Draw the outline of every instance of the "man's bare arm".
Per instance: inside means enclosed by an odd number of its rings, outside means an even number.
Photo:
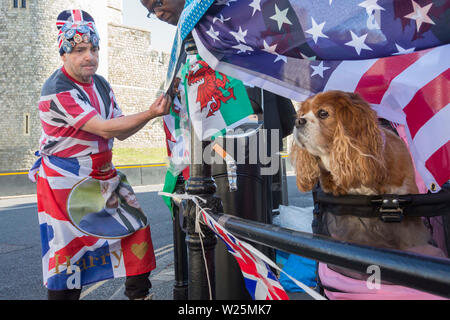
[[[102,137],[106,139],[117,138],[120,140],[124,140],[141,129],[151,120],[162,115],[168,114],[171,103],[171,99],[162,95],[152,104],[148,110],[134,114],[108,120],[103,119],[97,115],[86,122],[80,129]]]

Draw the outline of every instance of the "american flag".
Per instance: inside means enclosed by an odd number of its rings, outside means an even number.
[[[209,9],[192,31],[201,57],[215,70],[286,97],[300,101],[315,93],[334,89],[357,92],[371,104],[381,117],[405,127],[410,150],[417,169],[429,190],[436,193],[450,177],[450,143],[449,70],[450,38],[449,25],[450,3],[446,1],[416,0],[327,0],[304,1],[284,0],[218,0]]]
[[[267,264],[258,257],[252,254],[247,248],[249,245],[239,240],[226,230],[211,217],[205,210],[201,211],[203,220],[208,227],[224,242],[229,252],[234,256],[240,267],[245,283],[247,290],[254,300],[288,300],[289,298],[275,275]]]

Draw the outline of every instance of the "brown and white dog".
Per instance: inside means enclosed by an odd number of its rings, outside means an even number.
[[[418,192],[415,182],[415,173],[412,161],[406,146],[400,138],[391,131],[379,126],[377,116],[366,101],[356,94],[339,91],[329,91],[315,95],[303,102],[298,112],[293,133],[295,139],[291,155],[296,171],[298,189],[304,192],[312,190],[318,181],[325,192],[340,195],[414,194]],[[429,247],[430,234],[420,217],[405,217],[401,223],[385,223],[377,217],[363,218],[350,215],[336,216],[327,212],[326,226],[331,237],[343,241],[379,247],[418,251],[413,248]]]

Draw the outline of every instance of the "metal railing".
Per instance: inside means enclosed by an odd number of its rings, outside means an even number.
[[[314,260],[342,267],[359,273],[366,274],[369,266],[378,266],[383,281],[412,288],[440,296],[450,298],[450,260],[421,255],[393,249],[383,249],[337,241],[325,236],[307,233],[284,228],[274,225],[266,224],[216,212],[206,209],[209,215],[235,236],[241,239]],[[211,233],[205,235],[202,242],[211,244],[206,248],[209,258],[206,267],[202,254],[197,246],[194,253],[192,246],[193,236],[198,246],[200,235],[195,233],[192,229],[188,232],[191,238],[186,247],[179,235],[184,234],[178,226],[174,229],[174,238],[177,238],[175,262],[176,267],[175,278],[174,300],[183,299],[197,300],[210,299],[211,295],[207,290],[209,286],[215,289],[214,282],[215,269],[213,256],[215,236]],[[174,216],[174,225],[178,225],[178,207]],[[196,218],[188,215],[193,209],[185,213],[185,218],[191,220]],[[206,274],[206,269],[209,273],[209,280]],[[189,263],[185,262],[189,255]],[[216,297],[213,292],[212,298]],[[192,220],[188,225],[193,224]]]
[[[380,267],[382,280],[424,291],[445,297],[450,298],[450,260],[414,254],[398,250],[381,249],[342,242],[323,236],[296,231],[280,227],[247,220],[238,217],[222,214],[210,214],[214,219],[232,234],[242,239],[258,243],[286,252],[353,270],[354,271],[366,274],[369,266],[375,265]]]
[[[205,207],[207,212],[220,224],[231,233],[239,238],[325,263],[331,264],[361,273],[367,273],[368,267],[374,265],[380,268],[382,280],[427,292],[450,299],[450,260],[419,255],[398,250],[381,249],[360,245],[341,242],[324,236],[311,234],[292,230],[273,225],[247,220],[234,216],[223,214],[221,202],[215,195],[216,187],[211,176],[211,166],[203,163],[200,158],[192,159],[192,163],[201,163],[191,166],[190,177],[186,185],[186,193],[199,196],[207,200]],[[175,251],[175,263],[176,267],[174,298],[180,297],[184,299],[195,300],[215,299],[215,278],[214,251],[217,240],[215,235],[206,226],[202,226],[203,236],[195,231],[196,205],[191,201],[185,200],[174,202],[174,224],[178,224],[178,218],[181,213],[186,221],[186,243],[178,233],[183,233],[179,226],[174,227]],[[195,139],[195,134],[191,134],[191,148],[203,150],[204,142]],[[192,152],[191,157],[201,157],[202,152]],[[178,210],[183,207],[182,213]],[[179,192],[184,192],[182,187]]]

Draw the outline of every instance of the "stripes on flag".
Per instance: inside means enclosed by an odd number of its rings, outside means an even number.
[[[309,89],[311,95],[319,91],[339,90],[359,93],[363,98],[370,102],[379,116],[393,122],[406,126],[409,137],[409,148],[417,170],[429,190],[433,192],[439,191],[441,185],[450,179],[450,169],[448,165],[450,157],[450,151],[448,144],[450,137],[450,130],[447,124],[450,123],[449,69],[450,65],[450,45],[446,45],[435,48],[409,54],[369,60],[343,61],[330,68],[331,74],[323,79],[324,85]],[[251,84],[263,84],[264,89],[289,97],[295,96],[300,97],[302,92],[309,88],[301,87],[291,90],[292,83],[283,83],[283,75],[280,75],[280,80],[273,83],[266,81],[261,83],[261,79],[268,79],[265,74],[257,74],[250,70],[253,75],[245,80]],[[238,76],[242,74],[242,68],[233,69],[230,64],[217,61],[216,69],[223,72],[222,66],[233,76]],[[310,61],[310,65],[314,66],[319,63]],[[323,66],[327,66],[327,62],[323,60]],[[306,70],[304,66],[297,71]],[[300,67],[293,65],[293,69]],[[279,88],[284,84],[284,88]]]
[[[450,64],[446,58],[450,53],[450,47],[448,45],[410,54],[379,59],[363,74],[354,91],[373,104],[379,116],[406,126],[407,130],[409,146],[416,168],[423,179],[428,189],[434,192],[439,191],[441,186],[450,179],[450,170],[448,166],[450,155],[449,141],[450,137],[450,130],[447,124],[450,122],[450,96],[449,92],[450,84]],[[345,69],[335,71],[336,78]]]
[[[413,139],[419,130],[439,112],[445,108],[450,102],[450,94],[449,90],[440,90],[447,88],[450,82],[450,70],[448,69],[437,76],[417,91],[412,99],[403,109],[406,115],[406,118],[409,125],[409,130]]]
[[[374,104],[380,104],[385,93],[389,87],[391,82],[407,68],[420,59],[428,50],[423,51],[401,56],[397,58],[396,57],[387,59],[379,59],[362,75],[354,92],[359,93],[367,102]]]
[[[40,143],[40,150],[42,154],[51,154],[60,157],[71,158],[104,152],[112,148],[113,139],[108,140],[85,131],[79,130],[88,120],[97,115],[105,119],[123,116],[117,105],[114,95],[110,87],[100,83],[105,80],[97,76],[94,77],[94,82],[90,84],[80,84],[73,81],[63,68],[56,71],[44,85],[39,103],[39,113],[42,126],[42,133]]]

